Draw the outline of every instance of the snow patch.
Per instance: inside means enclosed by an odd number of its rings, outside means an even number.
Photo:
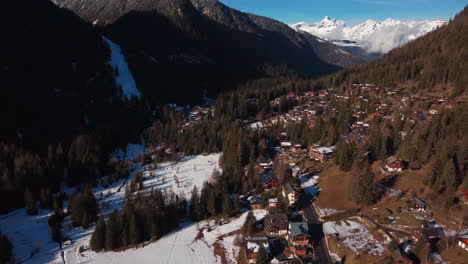
[[[116,79],[117,85],[121,88],[126,99],[130,99],[133,97],[139,97],[141,96],[140,92],[137,88],[136,84],[131,72],[123,54],[122,54],[120,46],[105,37],[102,37],[104,41],[108,44],[111,51],[111,59],[109,62],[110,64],[116,72]]]
[[[360,250],[372,255],[381,256],[385,250],[384,247],[380,241],[376,240],[373,236],[365,226],[355,221],[351,220],[345,220],[343,221],[337,221],[327,222],[323,224],[324,230],[328,235],[337,234],[340,238],[342,244],[347,247],[351,250],[358,255]]]

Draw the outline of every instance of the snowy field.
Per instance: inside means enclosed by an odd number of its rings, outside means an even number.
[[[139,263],[184,264],[188,263],[203,264],[211,264],[222,263],[221,257],[214,254],[214,243],[220,243],[226,249],[226,257],[229,263],[236,263],[235,258],[238,256],[240,248],[234,245],[235,235],[230,235],[231,232],[236,231],[241,228],[247,215],[247,211],[239,217],[231,219],[228,224],[218,226],[214,225],[213,221],[203,221],[199,223],[185,223],[180,229],[173,232],[157,241],[142,248],[135,249],[131,249],[121,252],[116,252],[96,253],[88,250],[81,254],[75,254],[76,258],[72,261],[67,261],[67,263],[94,263],[98,264],[107,263]],[[254,214],[258,220],[266,215],[266,210],[255,210]],[[209,226],[211,229],[210,233],[207,231]],[[200,231],[203,235],[199,236]]]
[[[137,256],[137,263],[155,263],[155,258],[162,261],[157,263],[215,263],[220,262],[219,257],[215,257],[211,245],[201,240],[195,240],[198,230],[197,224],[187,223],[182,228],[143,248],[129,250],[119,253],[103,253],[97,254],[89,250],[79,253],[78,249],[82,246],[87,249],[91,235],[94,230],[94,224],[86,230],[72,227],[68,216],[62,223],[62,233],[71,240],[64,242],[61,250],[58,244],[52,241],[48,220],[52,212],[48,210],[41,210],[37,216],[27,216],[25,210],[22,208],[0,216],[0,230],[12,240],[14,247],[14,254],[17,258],[19,263],[64,263],[68,264],[79,263],[129,263]],[[214,170],[219,170],[219,161],[220,154],[211,154],[209,155],[189,156],[181,158],[181,162],[173,163],[166,162],[159,164],[155,170],[149,170],[137,162],[132,164],[129,169],[130,175],[128,180],[120,180],[105,188],[99,186],[93,190],[102,212],[106,215],[114,209],[121,209],[125,191],[125,186],[134,176],[136,172],[141,171],[146,175],[144,183],[145,190],[156,189],[173,192],[180,195],[184,194],[188,200],[194,185],[200,190],[204,182],[209,180]],[[129,144],[125,151],[119,150],[115,152],[113,156],[118,159],[126,158],[131,160],[144,153],[144,146],[136,144]],[[218,230],[230,230],[239,226],[238,221],[232,220],[233,227],[223,226]],[[66,193],[73,193],[74,188],[66,188]],[[223,235],[223,231],[219,231],[218,235]],[[67,200],[63,206],[67,208]],[[210,224],[205,222],[204,226]],[[241,218],[245,218],[244,214]]]
[[[323,224],[325,233],[329,235],[334,234],[338,234],[341,244],[347,247],[351,250],[356,254],[359,254],[359,251],[363,251],[367,253],[372,255],[381,256],[385,250],[384,245],[380,241],[376,240],[366,227],[362,224],[354,220],[345,220],[343,221],[337,221],[327,222]]]

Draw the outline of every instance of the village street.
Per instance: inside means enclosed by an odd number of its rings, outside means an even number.
[[[302,209],[304,219],[309,225],[309,227],[311,238],[314,242],[314,263],[328,264],[332,263],[326,243],[322,225],[317,214],[313,203],[310,196],[306,192],[302,190],[300,202],[300,205]]]

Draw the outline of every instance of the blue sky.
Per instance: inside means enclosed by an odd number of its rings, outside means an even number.
[[[464,8],[467,4],[467,0],[219,0],[223,3],[231,7],[247,12],[270,17],[286,23],[292,23],[301,21],[310,22],[317,22],[327,15],[333,18],[343,20],[349,25],[353,25],[361,23],[368,19],[380,21],[390,18],[405,20],[433,19],[442,18],[449,19]]]

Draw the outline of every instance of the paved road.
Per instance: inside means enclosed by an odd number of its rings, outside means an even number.
[[[315,255],[314,259],[314,263],[325,264],[332,264],[328,249],[325,241],[325,237],[323,231],[322,225],[316,212],[314,208],[314,204],[306,193],[302,190],[300,203],[305,220],[308,222],[311,235],[311,237],[315,243],[314,248]]]

